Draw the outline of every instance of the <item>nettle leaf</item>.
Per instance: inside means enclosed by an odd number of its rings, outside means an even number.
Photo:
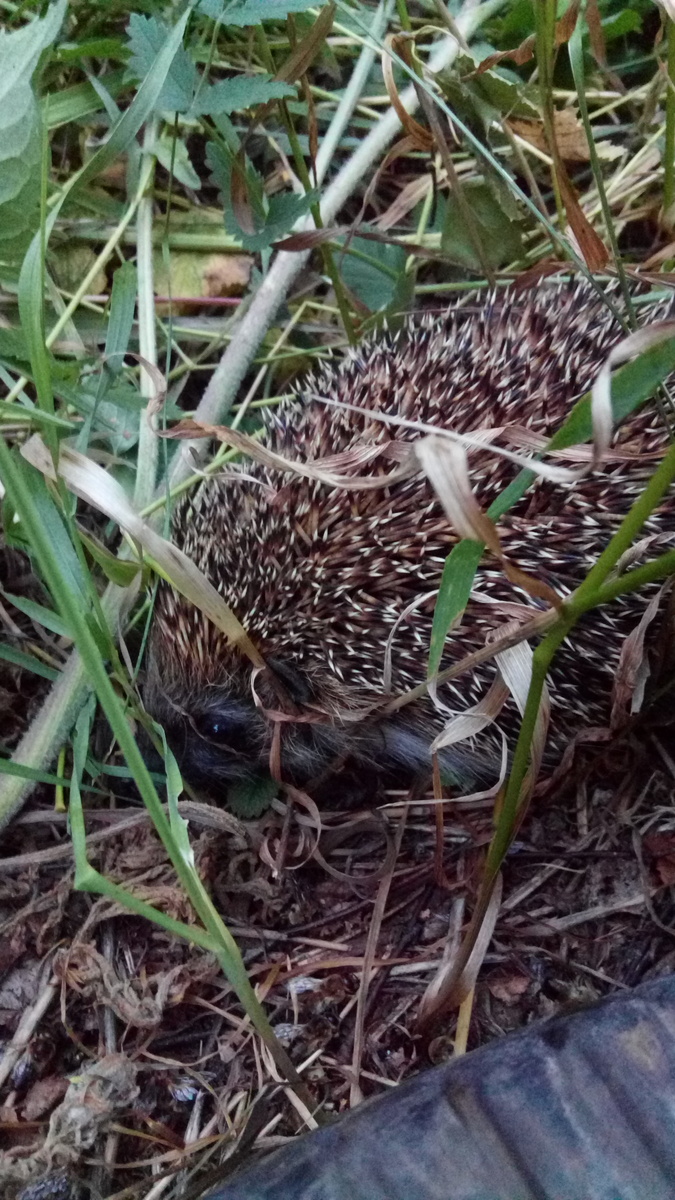
[[[245,250],[255,252],[265,249],[288,233],[300,217],[309,211],[311,205],[317,201],[319,195],[314,191],[301,196],[289,193],[267,197],[264,193],[260,177],[248,160],[236,166],[216,143],[208,143],[207,148],[207,161],[212,173],[212,181],[221,191],[224,209],[224,219],[227,232],[238,239]]]
[[[35,98],[31,81],[41,53],[55,40],[65,15],[68,0],[60,0],[48,10],[43,20],[38,19],[11,33],[0,31],[0,257],[10,263],[20,259],[39,221],[42,142],[40,113]]]
[[[226,26],[254,26],[268,20],[284,20],[289,13],[302,12],[323,6],[315,0],[200,0],[197,11],[219,21]]]
[[[196,100],[195,108],[203,115],[212,115],[229,114],[247,109],[273,100],[296,96],[296,89],[287,83],[274,79],[268,75],[260,75],[252,76],[240,75],[233,78],[221,81],[203,90]]]
[[[132,14],[127,29],[131,54],[128,70],[134,79],[143,80],[149,72],[170,34],[169,28],[157,18]],[[185,49],[181,46],[175,55],[166,80],[155,106],[157,110],[186,113],[190,108],[200,82],[197,68]]]

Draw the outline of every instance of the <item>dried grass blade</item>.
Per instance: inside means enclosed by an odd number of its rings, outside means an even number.
[[[496,878],[487,908],[474,942],[470,955],[456,982],[450,982],[454,969],[455,958],[445,962],[423,996],[418,1017],[419,1024],[426,1026],[437,1019],[449,1010],[460,1005],[469,994],[474,986],[494,932],[502,896],[502,877],[500,873]]]
[[[121,485],[107,472],[92,460],[69,447],[61,445],[58,474],[72,492],[116,522],[130,537],[144,548],[164,576],[217,626],[232,645],[236,645],[257,667],[265,666],[264,661],[235,615],[206,577],[182,551],[162,537],[141,519],[129,501]],[[56,481],[57,475],[51,454],[39,435],[34,435],[22,448],[22,456],[47,478]]]

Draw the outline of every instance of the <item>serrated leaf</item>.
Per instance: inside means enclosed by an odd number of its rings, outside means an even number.
[[[166,43],[170,32],[167,26],[155,17],[146,17],[132,13],[127,30],[131,54],[129,69],[134,78],[141,80],[149,73],[159,53]],[[176,53],[163,86],[155,104],[156,109],[160,110],[185,113],[189,110],[196,92],[199,80],[197,68],[182,45]]]
[[[284,20],[289,13],[302,12],[321,6],[314,0],[244,0],[240,2],[229,0],[200,0],[196,10],[228,26],[254,26],[268,20]]]
[[[227,793],[227,804],[234,814],[243,819],[253,819],[258,817],[267,810],[278,792],[278,784],[269,776],[257,776],[250,780],[241,780],[229,786]]]
[[[262,191],[262,182],[248,160],[240,166],[235,166],[216,143],[207,143],[207,161],[212,173],[212,180],[220,189],[223,201],[226,231],[238,239],[243,249],[252,252],[260,251],[289,232],[297,220],[308,211],[319,195],[314,191],[300,196],[288,193],[267,198]],[[243,229],[238,216],[244,216],[244,198],[245,202],[245,218],[250,228]],[[235,176],[238,180],[233,188]],[[245,196],[242,189],[245,182]]]
[[[219,115],[242,111],[273,100],[296,96],[296,89],[289,84],[275,79],[268,75],[260,75],[252,76],[240,75],[204,88],[196,98],[192,111],[204,115]]]

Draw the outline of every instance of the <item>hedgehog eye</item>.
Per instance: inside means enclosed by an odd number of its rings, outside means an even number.
[[[231,725],[222,720],[212,719],[209,719],[199,722],[199,732],[203,735],[214,741],[223,742],[227,741],[232,729]]]
[[[212,713],[200,717],[194,718],[192,722],[199,735],[209,742],[237,751],[244,751],[250,746],[250,731],[247,724],[227,716]]]

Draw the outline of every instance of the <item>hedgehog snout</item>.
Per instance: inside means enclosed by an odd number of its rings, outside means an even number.
[[[185,781],[217,800],[229,783],[250,780],[269,772],[277,702],[261,678],[258,685],[262,706],[257,708],[249,690],[246,694],[237,687],[237,677],[231,674],[220,683],[192,689],[188,695],[174,682],[165,685],[154,659],[145,691],[146,708],[165,729],[166,736]],[[405,786],[414,777],[431,771],[430,743],[435,733],[424,706],[417,705],[391,718],[340,722],[340,718],[308,721],[302,715],[331,707],[321,703],[321,687],[315,673],[310,681],[300,667],[274,661],[273,668],[299,707],[298,719],[282,719],[280,752],[282,780],[301,787],[317,779],[343,759],[363,772],[382,773],[392,786]],[[439,754],[443,776],[463,792],[496,779],[499,769],[493,754],[456,746]],[[346,711],[349,707],[348,689],[340,684]],[[335,681],[331,681],[331,698],[335,700]]]

